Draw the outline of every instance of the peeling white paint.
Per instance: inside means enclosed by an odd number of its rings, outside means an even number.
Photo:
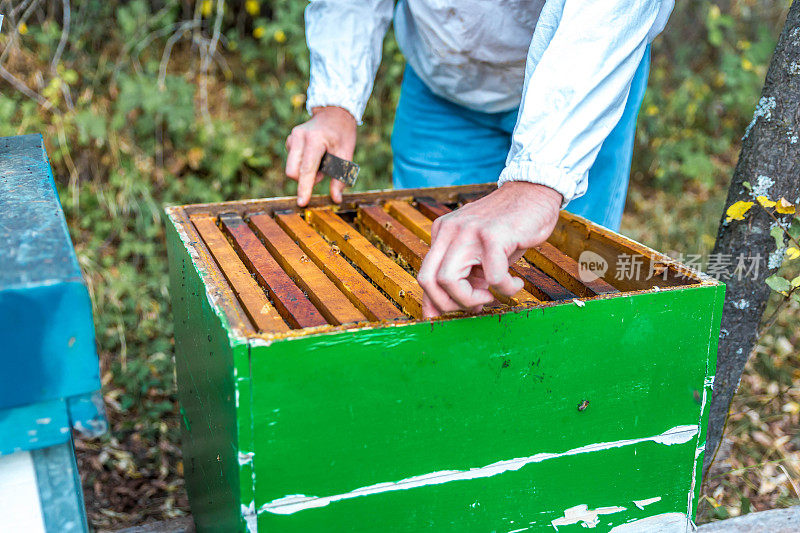
[[[585,503],[565,510],[563,517],[551,521],[551,524],[557,532],[559,526],[570,525],[580,523],[583,527],[590,528],[595,528],[599,523],[599,515],[611,514],[628,510],[624,507],[615,506],[611,507],[601,507],[590,511]]]
[[[656,515],[617,526],[611,529],[609,533],[684,533],[696,531],[696,526],[683,513],[673,512]]]
[[[641,500],[634,500],[633,502],[636,507],[643,510],[647,506],[662,500],[662,497],[658,496]]]
[[[36,420],[36,424],[41,425],[47,425],[51,423],[52,419],[48,417],[44,418],[41,418]]]
[[[705,378],[704,382],[704,386],[713,388],[715,379],[715,376],[709,376]]]
[[[255,509],[255,502],[251,501],[248,507],[241,503],[241,511],[242,515],[245,520],[247,529],[249,533],[257,533],[257,515]]]
[[[517,529],[509,531],[508,533],[519,533],[523,531],[526,531],[530,529],[530,527],[525,527],[523,528]]]
[[[695,460],[697,460],[700,456],[700,455],[704,453],[705,449],[705,441],[702,443],[698,444],[698,445],[695,451]]]
[[[238,462],[240,466],[247,464],[252,462],[254,456],[254,452],[250,452],[244,453],[240,451],[238,454]]]
[[[559,453],[542,452],[531,456],[501,461],[481,467],[472,468],[468,470],[444,470],[407,478],[396,482],[385,482],[358,488],[342,494],[321,497],[298,494],[284,496],[267,503],[260,507],[258,512],[269,512],[275,514],[290,514],[309,509],[324,507],[334,502],[387,492],[412,489],[424,486],[444,484],[450,482],[490,477],[510,471],[517,471],[527,465],[557,458],[618,448],[646,442],[653,442],[664,445],[685,444],[698,434],[699,425],[680,425],[654,436],[590,444]]]
[[[576,298],[572,300],[574,304],[581,308],[585,306],[585,302],[582,301]]]

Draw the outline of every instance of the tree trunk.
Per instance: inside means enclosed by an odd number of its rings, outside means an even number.
[[[728,193],[726,207],[740,200],[755,202],[755,196],[764,195],[775,201],[784,196],[790,202],[797,203],[800,195],[800,28],[800,0],[794,0],[770,64],[763,89],[752,122],[745,133],[739,158]],[[732,257],[734,264],[739,257],[760,257],[760,268],[756,274],[722,276],[727,288],[724,306],[715,380],[708,427],[704,472],[708,471],[720,442],[732,398],[737,388],[746,362],[756,343],[759,324],[771,291],[765,283],[765,279],[776,272],[783,258],[783,250],[778,250],[769,229],[775,223],[764,210],[755,204],[745,220],[727,222],[723,213],[713,253],[715,258]],[[788,223],[792,215],[775,215],[784,223]],[[745,182],[750,182],[752,190],[744,186]]]

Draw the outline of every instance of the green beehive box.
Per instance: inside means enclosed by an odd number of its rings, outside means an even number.
[[[172,207],[167,209],[178,389],[183,419],[184,467],[193,516],[200,531],[300,532],[319,531],[583,531],[648,531],[660,524],[667,531],[683,531],[694,516],[724,290],[718,281],[680,266],[659,253],[565,212],[547,245],[527,253],[511,270],[525,281],[525,290],[474,315],[456,315],[431,321],[418,319],[421,291],[413,276],[429,244],[430,220],[493,189],[489,185],[352,194],[336,209],[319,196],[303,211],[289,198]]]

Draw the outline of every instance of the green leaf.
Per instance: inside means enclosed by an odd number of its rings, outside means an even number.
[[[776,226],[770,229],[770,234],[775,240],[776,245],[776,249],[781,249],[784,245],[784,231],[780,226]]]
[[[800,218],[794,217],[787,231],[790,236],[794,239],[800,239]]]
[[[766,284],[773,290],[777,292],[785,292],[791,290],[792,287],[790,281],[776,274],[769,277],[765,280]]]

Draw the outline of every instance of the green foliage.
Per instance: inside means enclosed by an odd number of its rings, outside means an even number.
[[[678,3],[663,37],[654,43],[649,87],[641,109],[637,136],[636,165],[641,173],[639,178],[676,191],[693,182],[709,188],[729,178],[729,170],[737,154],[738,144],[730,141],[740,138],[750,120],[777,37],[781,8],[775,5],[771,14],[753,7],[754,2],[742,1],[732,2],[730,12],[723,13],[715,2],[703,1]],[[687,42],[685,33],[705,31],[705,37]]]

